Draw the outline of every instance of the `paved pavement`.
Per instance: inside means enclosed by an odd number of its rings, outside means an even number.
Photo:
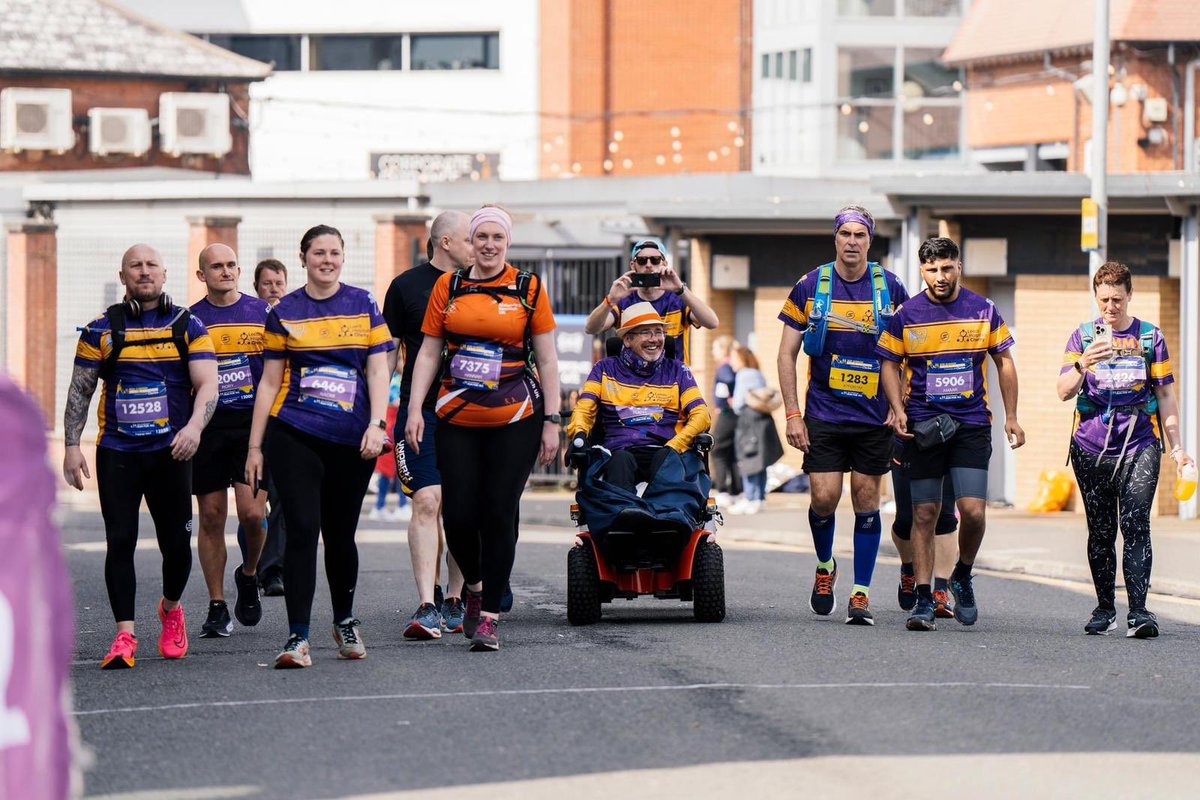
[[[1165,634],[1152,642],[1080,634],[1093,603],[1088,585],[1067,578],[986,570],[977,581],[982,620],[973,629],[947,623],[931,634],[908,633],[894,599],[895,559],[882,556],[873,592],[876,628],[853,628],[811,615],[806,606],[812,566],[794,509],[735,521],[723,535],[730,616],[719,626],[693,623],[689,604],[644,599],[607,606],[602,624],[574,629],[565,622],[565,554],[572,531],[538,524],[563,518],[565,498],[530,495],[523,511],[524,529],[513,581],[517,604],[501,626],[503,649],[497,654],[469,654],[460,636],[431,643],[404,642],[401,625],[416,604],[401,530],[363,520],[358,608],[370,657],[361,663],[337,662],[328,635],[328,598],[319,585],[314,622],[314,668],[299,672],[275,672],[267,667],[286,635],[282,599],[267,598],[264,622],[227,640],[194,640],[188,659],[167,663],[154,655],[158,560],[147,516],[137,557],[142,649],[135,671],[104,673],[95,667],[113,635],[102,576],[103,538],[99,515],[87,509],[66,510],[62,518],[77,598],[78,651],[73,673],[80,730],[95,759],[87,777],[87,796],[115,798],[548,797],[798,796],[818,787],[830,797],[900,796],[923,790],[979,797],[1086,795],[1090,797],[1191,797],[1200,763],[1199,601],[1180,596],[1154,596]],[[1039,541],[1026,520],[997,525],[984,550],[1015,550]],[[1162,548],[1155,568],[1187,577],[1188,568],[1171,562],[1198,551],[1188,538]],[[193,633],[199,627],[206,598],[197,565],[184,599]],[[1049,564],[1070,550],[1067,534],[1038,544],[1037,560]],[[1162,559],[1163,548],[1178,546],[1180,555]]]

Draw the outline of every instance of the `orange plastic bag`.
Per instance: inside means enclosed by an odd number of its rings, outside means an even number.
[[[1031,513],[1055,513],[1063,510],[1070,499],[1075,485],[1070,475],[1066,470],[1058,469],[1050,469],[1042,472],[1039,476],[1037,494],[1028,509]]]

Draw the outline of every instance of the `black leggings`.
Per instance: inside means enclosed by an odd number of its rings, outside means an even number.
[[[1099,606],[1109,610],[1115,608],[1116,538],[1119,524],[1124,543],[1122,566],[1130,610],[1144,609],[1150,582],[1152,555],[1150,532],[1150,514],[1159,478],[1161,455],[1158,447],[1148,446],[1125,458],[1114,476],[1115,458],[1104,458],[1099,461],[1072,441],[1070,449],[1070,458],[1083,499],[1089,531],[1087,553]]]
[[[271,420],[265,439],[265,457],[282,504],[287,533],[283,563],[286,605],[289,625],[307,625],[310,621],[316,582],[318,536],[325,546],[325,564],[335,622],[352,616],[359,562],[355,537],[363,500],[376,461],[362,459],[357,446],[334,443],[305,433],[277,420]]]
[[[138,518],[143,496],[154,523],[162,561],[163,596],[173,603],[180,599],[186,586],[192,565],[191,536],[192,511],[191,488],[191,462],[173,460],[169,446],[150,452],[124,452],[101,446],[96,453],[97,479],[101,509],[106,531],[107,550],[105,562],[105,577],[111,608],[117,622],[135,620],[136,575],[134,557],[138,535]]]
[[[911,482],[908,471],[905,467],[893,464],[892,476],[896,507],[892,529],[897,538],[906,541],[910,540],[913,521],[913,510],[911,490]],[[941,509],[935,527],[935,535],[945,535],[956,532],[958,523],[955,512],[956,506],[955,494],[951,478],[948,474],[943,480]]]
[[[737,415],[730,409],[725,409],[719,412],[713,425],[714,443],[710,454],[713,491],[735,495],[741,492],[741,479],[737,467],[734,437],[737,423]]]
[[[520,496],[539,452],[544,415],[536,413],[525,420],[498,427],[470,428],[443,421],[438,424],[436,434],[437,464],[442,481],[443,521],[447,544],[468,584],[483,582],[482,610],[499,614],[500,601],[509,579],[515,556]]]

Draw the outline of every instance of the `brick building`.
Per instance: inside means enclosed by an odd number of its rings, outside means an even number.
[[[268,77],[271,67],[133,15],[106,0],[0,0],[0,132],[0,173],[162,167],[248,175],[248,119],[249,83]]]
[[[718,0],[698,6],[685,0],[543,0],[541,7],[541,176],[648,175],[749,170],[749,127],[752,0]]]

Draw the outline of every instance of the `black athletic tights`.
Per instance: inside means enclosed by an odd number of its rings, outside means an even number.
[[[134,557],[138,535],[138,521],[141,502],[144,496],[154,523],[162,561],[163,596],[172,603],[180,599],[186,586],[192,565],[192,555],[190,539],[192,525],[191,462],[173,460],[169,447],[150,452],[125,452],[98,446],[96,454],[97,479],[101,509],[106,531],[105,579],[111,606],[116,622],[133,621],[135,617],[136,578]]]
[[[482,610],[499,614],[500,601],[509,579],[515,556],[520,498],[539,451],[543,426],[543,414],[537,413],[522,421],[498,427],[471,428],[440,421],[436,433],[437,463],[442,482],[443,520],[447,543],[468,584],[483,581]]]
[[[1150,532],[1150,514],[1159,478],[1161,456],[1158,447],[1148,446],[1131,455],[1127,455],[1114,476],[1115,458],[1103,458],[1097,466],[1097,457],[1089,454],[1072,441],[1070,449],[1070,458],[1083,499],[1089,531],[1087,546],[1088,557],[1099,606],[1108,609],[1115,608],[1116,539],[1119,523],[1124,542],[1122,566],[1130,609],[1144,609],[1150,582],[1152,555]]]
[[[271,420],[264,442],[264,455],[282,503],[287,533],[283,564],[286,606],[290,625],[309,625],[316,582],[318,537],[323,540],[325,547],[325,565],[335,622],[352,616],[359,562],[355,537],[363,500],[376,459],[363,460],[357,446],[334,443],[305,433],[277,420]]]

